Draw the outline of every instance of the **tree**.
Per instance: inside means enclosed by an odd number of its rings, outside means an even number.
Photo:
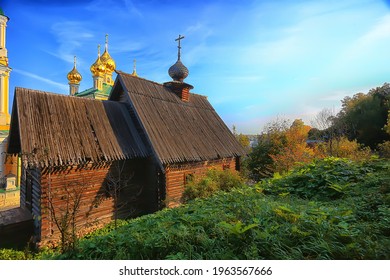
[[[384,128],[384,131],[388,134],[390,135],[390,108],[388,111],[387,122]]]
[[[333,123],[333,119],[336,115],[333,109],[328,108],[324,108],[317,114],[311,122],[311,125],[321,131],[323,131],[329,128]]]
[[[236,138],[243,148],[248,152],[249,152],[251,147],[250,146],[250,140],[248,136],[240,133],[240,134],[236,136]]]
[[[378,145],[378,151],[380,156],[386,158],[390,158],[390,141],[384,141],[384,142]],[[390,109],[388,112],[387,123],[384,127],[384,131],[389,135],[390,135]]]
[[[390,84],[385,84],[381,87],[379,87],[370,90],[367,94],[361,93],[356,94],[352,97],[345,97],[342,101],[342,108],[333,121],[333,129],[344,127],[343,134],[347,136],[349,140],[356,139],[358,143],[371,147],[373,150],[380,143],[390,140],[390,136],[385,132],[384,128],[387,121],[390,101]]]
[[[312,161],[314,157],[314,151],[308,147],[307,142],[308,134],[311,129],[311,127],[304,124],[304,122],[300,119],[296,119],[290,127],[285,133],[285,141],[284,145],[280,148],[279,152],[275,154],[271,154],[270,156],[274,162],[275,171],[280,172],[286,172],[293,168],[298,163],[306,163]]]
[[[70,250],[74,250],[76,246],[78,238],[77,234],[78,230],[77,225],[77,216],[79,212],[81,205],[83,195],[86,188],[86,185],[72,184],[73,183],[64,185],[62,190],[60,194],[53,193],[49,194],[49,198],[48,200],[51,217],[54,222],[60,233],[61,239],[61,250],[63,253]],[[59,199],[64,202],[60,205],[55,201]]]
[[[258,138],[258,145],[254,147],[248,157],[244,163],[249,173],[250,178],[257,181],[263,178],[271,177],[275,171],[274,161],[271,156],[279,153],[286,141],[285,133],[288,129],[290,125],[290,121],[286,119],[277,118],[277,119],[267,123],[264,127],[262,132]]]

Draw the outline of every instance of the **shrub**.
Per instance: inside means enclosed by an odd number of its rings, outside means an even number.
[[[25,252],[11,249],[0,249],[0,260],[26,260],[28,257]]]
[[[347,159],[329,157],[324,159],[317,160],[312,163],[302,166],[293,170],[285,176],[281,178],[277,175],[272,179],[265,180],[259,184],[267,194],[293,194],[306,199],[313,199],[326,200],[340,198],[354,185],[366,179],[367,175],[372,172],[372,168],[363,164],[357,163]]]
[[[380,156],[384,158],[390,159],[390,141],[387,141],[383,142],[384,143],[378,145],[378,151]]]
[[[238,188],[244,186],[244,180],[240,177],[238,173],[227,170],[220,171],[215,169],[211,169],[207,171],[206,176],[201,176],[192,178],[186,185],[183,195],[183,201],[187,202],[196,198],[204,198],[209,197],[218,191],[229,191],[234,188]]]

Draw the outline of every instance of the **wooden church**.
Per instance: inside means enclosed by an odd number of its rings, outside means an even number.
[[[33,216],[36,241],[43,243],[58,239],[60,233],[58,225],[71,215],[79,234],[98,227],[116,218],[127,218],[153,212],[165,207],[173,207],[179,205],[186,181],[192,174],[201,175],[211,168],[236,170],[240,169],[240,157],[245,156],[245,151],[205,97],[191,92],[192,86],[184,82],[189,72],[180,60],[180,39],[179,35],[178,61],[168,70],[173,80],[162,84],[138,77],[135,71],[131,74],[114,70],[118,74],[110,86],[110,74],[100,56],[91,68],[94,78],[95,93],[112,86],[106,101],[78,95],[78,84],[82,78],[75,66],[68,75],[70,90],[70,96],[23,88],[16,88],[12,111],[8,153],[21,155],[22,161],[21,192],[21,207],[27,209]]]

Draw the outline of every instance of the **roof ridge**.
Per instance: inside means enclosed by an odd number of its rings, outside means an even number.
[[[200,109],[204,110],[215,111],[215,110],[213,107],[207,108],[203,106],[198,106],[193,103],[189,102],[176,102],[162,98],[156,95],[152,95],[144,94],[144,93],[132,90],[131,93],[147,97],[152,99],[157,100],[164,102],[175,104],[187,107]],[[198,94],[197,94],[195,94],[201,97],[206,97]],[[207,100],[207,97],[206,98]]]
[[[168,89],[170,91],[169,89],[164,86],[164,84],[159,83],[155,81],[150,80],[142,77],[137,76],[133,76],[132,74],[119,70],[116,70],[117,74],[119,75],[123,74],[123,75],[131,77],[136,79],[140,79],[150,83],[155,84],[164,88]],[[190,92],[189,94],[191,95],[195,95],[203,97],[208,98],[208,96],[202,94]]]
[[[40,90],[28,88],[22,87],[15,87],[15,92],[18,91],[26,91],[33,92],[39,94],[44,94],[48,95],[57,96],[63,98],[74,98],[86,100],[90,100],[94,102],[101,102],[105,100],[94,99],[85,97],[67,95],[67,94],[58,93],[47,91]]]
[[[149,80],[145,78],[138,76],[134,76],[129,73],[119,70],[116,70],[116,71],[118,75],[122,74],[126,76],[129,76],[134,78],[143,80],[157,85],[163,86],[164,85],[155,81]]]

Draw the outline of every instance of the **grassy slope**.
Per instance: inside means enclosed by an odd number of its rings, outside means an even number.
[[[389,162],[377,162],[363,165],[332,159],[309,165],[282,178],[266,181],[254,187],[246,187],[226,193],[220,193],[207,199],[193,201],[181,207],[165,210],[124,223],[116,230],[103,229],[80,241],[79,250],[63,255],[39,255],[44,258],[85,259],[390,259],[390,231]]]

